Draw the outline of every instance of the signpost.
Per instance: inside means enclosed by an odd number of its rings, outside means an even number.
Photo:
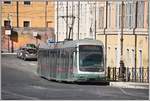
[[[38,45],[38,40],[37,36],[38,38],[38,33],[37,32],[33,32],[33,37],[37,38],[36,39],[36,45]]]
[[[5,30],[5,35],[9,36],[8,37],[8,52],[10,52],[10,47],[9,43],[11,32],[11,30],[9,29],[7,30]]]

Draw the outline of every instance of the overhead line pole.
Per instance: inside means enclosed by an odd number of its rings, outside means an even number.
[[[78,1],[78,35],[77,39],[79,40],[79,36],[80,26],[80,1]]]
[[[17,29],[19,26],[19,3],[20,2],[16,1],[16,7],[17,5],[16,9],[17,21]]]
[[[94,37],[96,41],[96,6],[97,8],[96,4],[96,0],[95,3],[95,37]]]
[[[58,9],[59,5],[58,4],[58,0],[57,2],[57,33],[56,40],[58,43],[58,37],[59,25],[58,24],[59,24],[58,20],[59,22],[58,13]]]
[[[68,35],[67,37],[68,33],[68,2],[67,0],[66,12],[66,17],[67,15],[66,20],[66,39],[68,39]]]

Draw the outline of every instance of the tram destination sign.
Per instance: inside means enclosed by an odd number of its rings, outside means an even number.
[[[79,48],[80,51],[102,51],[102,46],[96,45],[80,45]]]

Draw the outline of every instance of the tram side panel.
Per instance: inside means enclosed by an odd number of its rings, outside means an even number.
[[[41,52],[42,51],[38,50],[38,57],[37,59],[38,63],[37,72],[40,76],[41,74]]]
[[[68,59],[69,64],[67,65],[69,65],[68,68],[67,73],[68,71],[68,81],[73,81],[73,49],[71,48],[69,48],[69,58],[68,56],[69,61]]]

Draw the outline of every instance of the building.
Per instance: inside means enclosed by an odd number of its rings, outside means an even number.
[[[70,26],[72,21],[73,21],[73,17],[74,15],[75,19],[72,30],[73,36],[72,38],[75,40],[78,39],[87,38],[91,38],[103,41],[105,48],[106,67],[110,66],[111,67],[115,67],[119,68],[121,59],[123,60],[125,67],[133,68],[145,68],[147,69],[143,71],[147,73],[147,74],[145,74],[148,78],[148,63],[149,59],[148,54],[149,49],[148,44],[149,37],[148,34],[148,26],[149,14],[148,9],[149,3],[148,5],[148,0],[142,0],[122,1],[115,0],[117,1],[105,1],[103,0],[98,2],[88,1],[89,2],[81,1],[57,2],[55,7],[55,23],[56,21],[55,28],[56,40],[61,41],[63,41],[66,37],[67,39],[66,34],[70,33],[69,32],[69,27],[67,26]],[[122,37],[123,41],[121,42],[120,38],[121,39]]]
[[[42,1],[41,2],[39,1],[37,2],[33,0],[3,0],[2,3],[1,14],[2,12],[2,20],[1,18],[2,24],[2,51],[10,51],[12,47],[15,50],[21,46],[27,43],[34,43],[39,44],[40,42],[45,40],[45,41],[54,39],[55,35],[54,37],[54,2]],[[6,35],[5,31],[10,24],[12,30],[11,36]],[[40,37],[36,39],[33,35],[33,33],[38,33],[38,34]]]

